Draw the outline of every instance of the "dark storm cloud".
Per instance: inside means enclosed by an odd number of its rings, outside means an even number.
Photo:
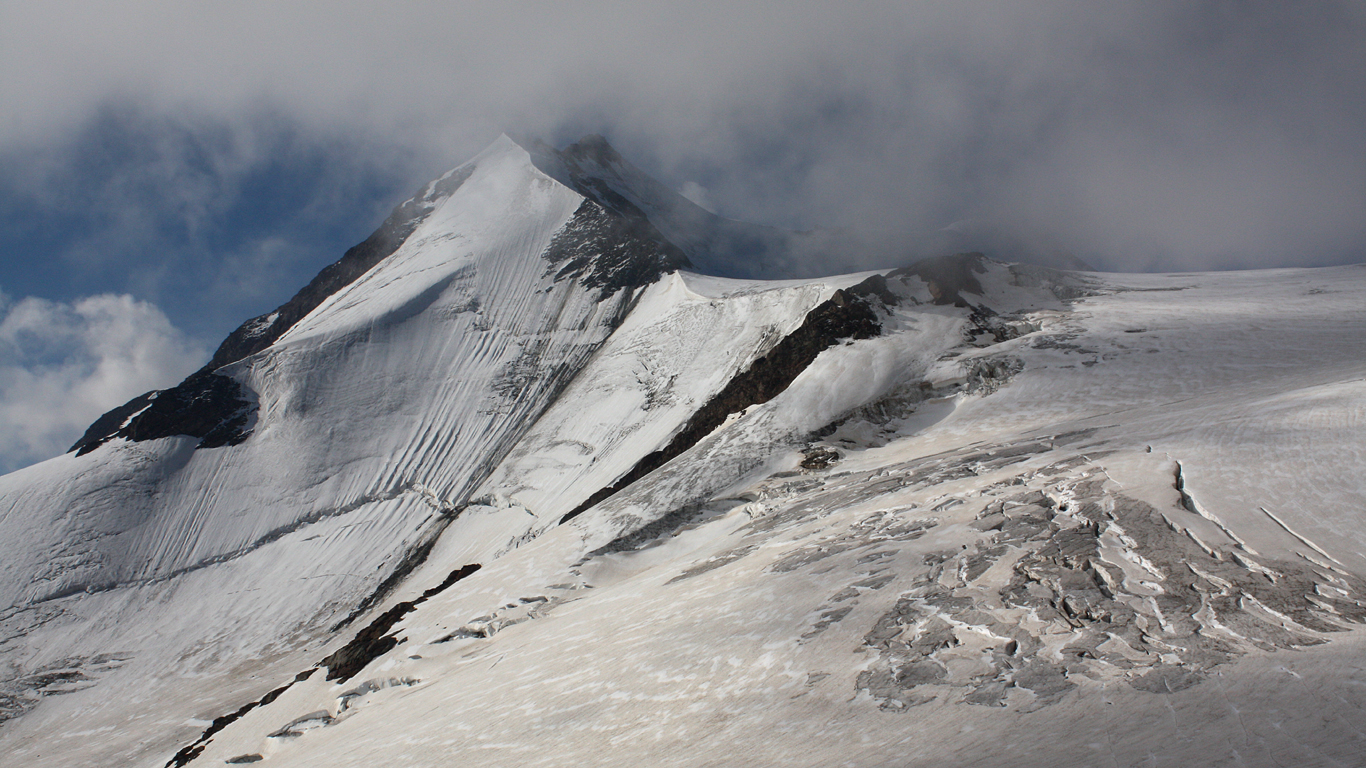
[[[851,225],[921,232],[969,218],[1046,236],[1106,267],[1135,269],[1309,264],[1362,258],[1366,201],[1366,37],[1360,4],[1241,2],[1104,4],[1072,2],[802,4],[451,3],[185,4],[128,2],[117,5],[9,7],[0,55],[5,103],[15,104],[0,135],[0,149],[12,153],[71,140],[96,111],[114,102],[240,131],[246,116],[269,112],[308,138],[349,134],[366,147],[402,147],[415,161],[405,173],[460,162],[505,128],[567,141],[587,131],[606,132],[625,153],[680,187],[689,182],[725,214],[792,226]]]

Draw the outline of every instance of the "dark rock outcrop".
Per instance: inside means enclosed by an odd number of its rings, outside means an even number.
[[[389,631],[397,622],[425,601],[479,570],[481,566],[476,563],[463,566],[450,573],[442,583],[425,591],[416,600],[399,602],[377,617],[355,635],[352,640],[319,663],[328,668],[327,680],[347,680],[359,673],[369,662],[395,647],[401,640]]]
[[[607,198],[615,196],[617,205],[611,210],[591,199],[585,200],[576,211],[569,223],[556,234],[544,255],[556,280],[578,278],[584,287],[598,290],[602,300],[624,288],[634,288],[652,283],[665,273],[692,266],[679,248],[668,242],[638,209],[603,185],[602,195]]]
[[[184,768],[202,753],[214,735],[258,707],[270,704],[297,682],[305,680],[317,669],[313,668],[299,674],[290,682],[269,692],[260,699],[247,703],[234,712],[215,718],[197,740],[178,751],[166,764],[166,768]],[[233,758],[239,762],[254,762]]]
[[[254,404],[248,400],[240,383],[230,377],[210,372],[206,369],[192,375],[174,388],[145,394],[106,414],[96,421],[70,450],[84,456],[115,437],[139,441],[182,435],[201,438],[197,448],[211,448],[241,444],[249,435]]]
[[[450,573],[442,583],[425,591],[415,600],[398,603],[372,621],[349,642],[315,666],[300,673],[290,682],[269,692],[256,701],[249,702],[233,712],[216,718],[196,741],[179,750],[166,764],[166,768],[183,768],[200,755],[215,735],[254,709],[268,705],[277,699],[295,683],[308,679],[321,667],[328,667],[327,680],[346,680],[358,673],[373,659],[397,645],[401,641],[389,633],[394,624],[418,605],[480,569],[480,565],[476,563],[463,566]],[[289,735],[290,726],[316,717],[316,713],[299,719],[272,735]],[[226,762],[256,762],[245,755]]]
[[[986,274],[985,256],[981,253],[971,252],[923,259],[911,265],[889,273],[889,277],[915,276],[921,278],[927,285],[936,305],[972,306],[960,295],[965,292],[981,296],[983,289],[975,274]]]

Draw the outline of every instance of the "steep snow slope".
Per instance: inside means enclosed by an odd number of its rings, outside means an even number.
[[[6,580],[7,598],[22,603],[161,578],[243,553],[312,521],[357,511],[372,505],[425,507],[426,516],[455,505],[485,465],[599,344],[635,296],[623,291],[603,303],[571,282],[554,282],[541,256],[583,200],[533,171],[520,148],[505,140],[474,160],[475,172],[392,257],[317,308],[266,351],[220,370],[243,384],[257,403],[252,445],[191,452],[185,439],[129,444],[120,440],[87,456],[65,457],[30,474],[62,477],[57,488],[31,483],[24,473],[5,480],[20,496],[5,516],[5,525],[24,526],[22,535],[5,535],[5,566],[12,573],[31,573],[60,546],[66,558],[46,581]],[[525,382],[513,380],[519,366],[545,373]],[[101,489],[95,496],[66,478]]]
[[[195,386],[137,401],[105,421],[81,450],[0,479],[0,654],[9,670],[0,688],[0,765],[397,764],[973,764],[1350,764],[1363,750],[1362,621],[1366,619],[1363,441],[1366,268],[1115,277],[1059,273],[962,256],[887,273],[787,282],[741,281],[675,270],[737,255],[691,227],[667,192],[592,139],[560,153],[501,140],[397,210],[393,252],[247,324]],[[232,441],[208,433],[231,422]]]

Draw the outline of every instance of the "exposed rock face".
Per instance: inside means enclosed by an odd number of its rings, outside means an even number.
[[[309,678],[315,670],[309,670],[300,674],[292,681],[272,690],[257,700],[247,703],[233,712],[215,718],[199,739],[176,752],[166,764],[166,768],[183,768],[201,755],[214,736],[258,707],[267,706],[275,701],[295,684]],[[248,763],[257,761],[249,759],[253,755],[244,755],[224,762]]]
[[[648,218],[652,226],[687,255],[695,269],[710,274],[741,278],[774,277],[780,275],[813,274],[812,265],[830,262],[829,254],[809,254],[810,258],[794,259],[794,249],[811,250],[811,233],[792,233],[770,227],[741,222],[719,216],[701,207],[632,166],[601,136],[589,135],[560,151],[543,144],[534,145],[533,160],[540,169],[608,210],[630,219]],[[840,238],[839,245],[848,246],[847,238]]]
[[[473,563],[452,571],[440,584],[425,591],[413,600],[398,603],[376,617],[347,643],[313,667],[297,674],[293,681],[271,691],[258,700],[247,703],[234,712],[216,718],[195,741],[179,750],[166,764],[166,768],[182,768],[196,759],[222,730],[256,708],[271,704],[296,683],[308,680],[321,668],[327,668],[325,679],[346,682],[373,660],[403,642],[391,632],[393,625],[424,602],[479,570],[481,564]],[[327,711],[318,711],[296,718],[268,736],[275,738],[291,738],[310,728],[331,725],[335,720]],[[343,702],[380,688],[380,684],[370,681],[342,695]],[[262,759],[259,754],[248,754],[226,760],[229,764],[252,763]],[[395,681],[402,685],[411,681]]]
[[[425,601],[479,570],[481,566],[477,563],[467,565],[452,571],[442,583],[425,591],[415,599],[398,603],[378,616],[356,634],[351,641],[321,661],[319,665],[328,669],[326,679],[345,681],[353,677],[371,661],[396,646],[401,640],[390,632],[395,623]]]
[[[982,253],[973,252],[928,258],[889,273],[889,277],[916,276],[924,280],[929,288],[934,304],[940,305],[971,306],[960,294],[967,293],[982,295],[983,289],[976,276],[987,271],[983,261],[985,257]]]
[[[602,299],[624,288],[635,288],[654,282],[663,274],[691,266],[682,251],[664,239],[645,216],[623,199],[615,215],[593,200],[585,200],[569,223],[556,236],[545,256],[557,281],[576,277],[587,288],[598,290]]]
[[[840,455],[837,451],[818,446],[813,446],[803,451],[803,459],[800,464],[801,468],[810,470],[825,469],[840,460]]]
[[[200,438],[198,448],[212,448],[239,444],[248,438],[255,407],[236,380],[204,369],[192,375],[174,388],[143,395],[98,419],[72,448],[79,455],[87,454],[115,437],[136,441],[150,440],[181,435]]]

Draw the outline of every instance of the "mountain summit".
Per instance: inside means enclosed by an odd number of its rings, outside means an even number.
[[[1366,411],[1366,268],[1185,275],[1092,275],[954,254],[888,271],[773,281],[801,246],[790,235],[714,216],[645,176],[596,136],[559,150],[503,138],[397,207],[381,228],[279,308],[237,328],[201,372],[103,415],[67,454],[0,478],[0,755],[25,766],[394,765],[806,765],[1351,763],[1359,753],[1366,554],[1359,424]]]

